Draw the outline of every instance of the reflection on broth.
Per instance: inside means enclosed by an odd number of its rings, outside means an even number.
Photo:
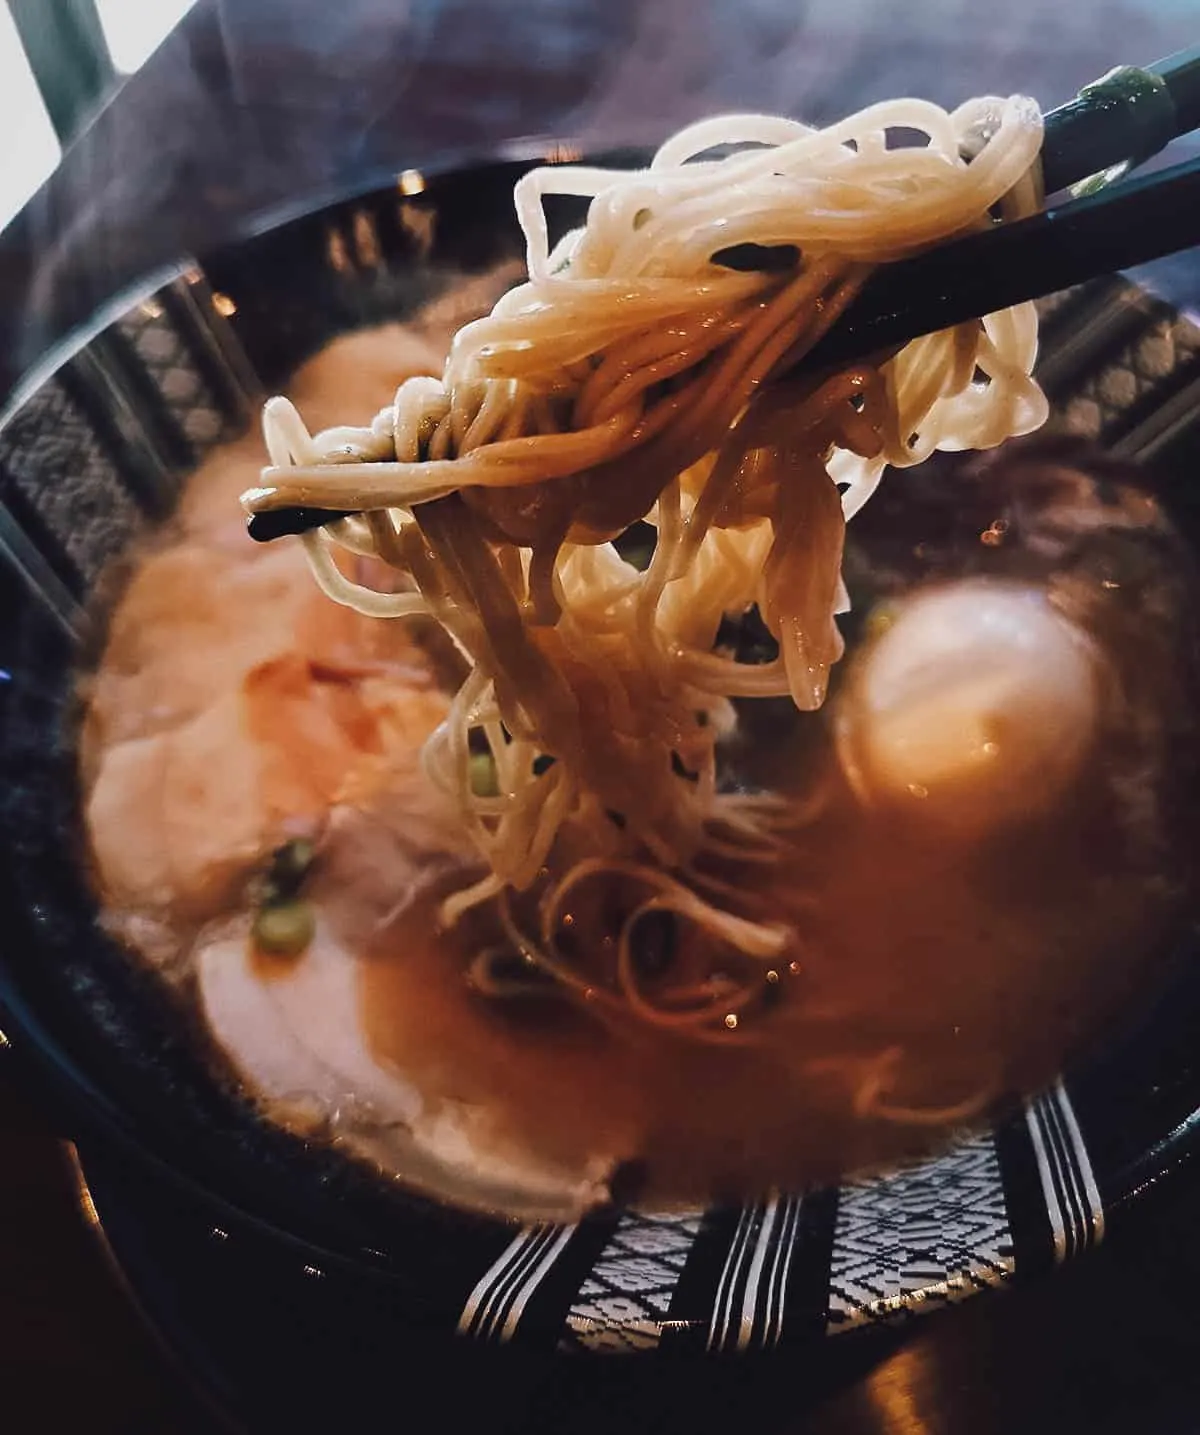
[[[778,1001],[755,1019],[745,1046],[707,1045],[631,1025],[617,1031],[551,998],[515,998],[500,1005],[471,996],[462,978],[478,935],[439,936],[431,904],[407,912],[373,941],[361,971],[360,1006],[370,1049],[424,1092],[488,1113],[490,1135],[513,1151],[532,1150],[570,1170],[599,1155],[640,1166],[641,1194],[658,1202],[828,1180],[851,1170],[917,1154],[1006,1095],[1041,1086],[1126,987],[1132,954],[1142,954],[1156,907],[1143,882],[1098,880],[1089,852],[1115,840],[1083,808],[1036,833],[966,853],[905,815],[844,809],[830,814],[762,886],[763,901],[797,936],[791,955],[778,969]],[[797,898],[796,872],[818,897]]]

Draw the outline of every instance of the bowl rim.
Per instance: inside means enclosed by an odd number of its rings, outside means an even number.
[[[1144,1205],[1149,1194],[1181,1180],[1200,1152],[1200,1072],[1189,1112],[1148,1136],[1141,1148],[1094,1172],[1088,1152],[1089,1126],[1113,1100],[1111,1079],[1101,1074],[1098,1096],[1087,1071],[1037,1098],[998,1128],[917,1165],[867,1183],[844,1183],[821,1219],[819,1242],[804,1258],[828,1262],[826,1332],[872,1327],[1053,1266],[1089,1247]],[[540,1236],[540,1261],[570,1265],[575,1286],[554,1342],[567,1338],[577,1349],[647,1351],[709,1338],[705,1350],[744,1350],[731,1327],[715,1338],[719,1290],[736,1248],[747,1250],[755,1241],[774,1260],[791,1222],[793,1249],[806,1197],[791,1206],[760,1203],[737,1212],[602,1213],[583,1237],[574,1226]],[[298,1235],[174,1161],[86,1068],[29,1000],[5,942],[0,948],[0,1027],[7,1027],[8,1045],[0,1044],[0,1061],[49,1098],[51,1113],[73,1139],[112,1146],[213,1214],[213,1222],[278,1247],[283,1261],[353,1280],[393,1280],[395,1270],[326,1242]],[[992,1142],[995,1169],[965,1174],[964,1214],[999,1198],[1008,1236],[986,1235],[996,1252],[974,1266],[969,1261],[899,1293],[840,1295],[842,1319],[833,1319],[835,1283],[863,1285],[863,1272],[837,1271],[837,1220],[858,1200],[869,1224],[872,1191],[895,1204],[923,1181],[934,1184],[981,1141]],[[621,1253],[646,1251],[662,1263],[667,1247],[685,1241],[684,1263],[694,1256],[703,1237],[722,1255],[720,1272],[709,1276],[711,1310],[652,1342],[627,1339],[632,1328],[656,1318],[663,1336],[669,1317],[631,1291],[622,1296],[642,1313],[623,1321],[603,1315],[603,1297],[581,1298],[600,1265],[619,1266]],[[130,312],[220,268],[224,250],[199,264],[187,261],[128,290],[50,354],[0,421],[0,436],[79,355],[86,353]],[[495,1258],[479,1271],[471,1292],[477,1310],[499,1280],[513,1277],[514,1250],[531,1261],[529,1232],[514,1233],[513,1222],[442,1210],[434,1225],[442,1231],[486,1221]],[[395,201],[395,189],[356,190],[352,194],[298,205],[282,224],[259,226],[233,248],[301,232],[324,220]],[[419,1197],[405,1204],[423,1240],[436,1203]],[[450,1309],[433,1291],[425,1310],[462,1328],[466,1311]],[[203,321],[221,331],[221,344],[236,351],[238,338],[229,321],[209,309]],[[891,1231],[892,1246],[878,1260],[907,1260],[904,1231]],[[447,175],[429,170],[428,202],[436,200],[443,180],[463,176],[458,165]],[[502,1322],[479,1321],[467,1332],[484,1339],[500,1339]],[[546,157],[540,151],[499,156],[497,169]],[[1051,1189],[1056,1180],[1072,1188],[1074,1203],[1063,1196],[1055,1217]],[[539,1323],[527,1339],[544,1343],[552,1339]],[[1040,1202],[1046,1209],[1017,1217],[1017,1208]],[[766,1331],[753,1326],[749,1344],[766,1343]],[[178,305],[167,313],[168,322],[180,323]],[[1150,317],[1159,323],[1166,305],[1157,305]],[[0,847],[10,846],[11,833],[1,833]],[[510,1333],[527,1338],[519,1320]],[[1086,309],[1086,294],[1070,302]],[[1016,1144],[1024,1153],[1009,1160]]]

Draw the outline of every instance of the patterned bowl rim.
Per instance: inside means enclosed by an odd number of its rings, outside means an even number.
[[[488,1239],[467,1241],[459,1290],[443,1299],[439,1320],[475,1340],[597,1352],[689,1351],[727,1353],[795,1346],[831,1334],[875,1328],[1053,1268],[1092,1248],[1152,1186],[1184,1169],[1200,1147],[1200,1078],[1191,1078],[1189,1057],[1200,1025],[1200,982],[1192,993],[1185,977],[1137,1033],[1096,1063],[1056,1084],[991,1131],[969,1137],[935,1158],[885,1176],[799,1196],[778,1194],[743,1207],[674,1212],[613,1211],[570,1225],[487,1223]],[[169,509],[180,473],[249,418],[260,388],[228,296],[215,291],[221,256],[203,265],[190,261],[122,296],[31,374],[0,424],[0,561],[15,565],[67,630],[77,630],[78,592],[96,573],[68,552],[48,557],[37,506],[45,498],[37,472],[22,472],[25,447],[12,436],[58,388],[67,396],[54,421],[92,426],[106,413],[102,449],[123,455],[141,506],[151,516]],[[1187,320],[1124,282],[1111,279],[1046,305],[1043,376],[1060,401],[1115,410],[1098,432],[1116,451],[1153,460],[1165,445],[1162,413],[1189,414],[1195,406],[1200,334]],[[37,1017],[0,983],[11,1045],[37,1030],[35,1060],[69,1085],[90,1084]],[[263,237],[329,225],[379,227],[381,207],[397,203],[392,190],[313,210]],[[1175,358],[1137,387],[1140,349],[1169,343]],[[110,1137],[129,1134],[123,1115],[95,1092]],[[424,1240],[428,1230],[416,1215],[412,1236]]]

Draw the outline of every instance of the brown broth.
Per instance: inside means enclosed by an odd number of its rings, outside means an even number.
[[[1189,563],[1150,501],[1116,504],[1100,494],[1072,450],[1042,461],[994,459],[946,475],[937,462],[891,477],[852,528],[846,567],[859,623],[876,601],[963,574],[1011,577],[1055,590],[1060,607],[1096,638],[1114,666],[1107,727],[1079,782],[1050,815],[972,845],[912,813],[863,810],[844,790],[773,871],[757,870],[761,900],[796,932],[795,972],[783,964],[776,1008],[747,1017],[738,1033],[752,1044],[702,1044],[630,1021],[615,1027],[558,998],[492,1000],[475,993],[465,975],[479,932],[434,930],[435,888],[369,941],[378,919],[393,907],[399,871],[444,874],[462,855],[463,837],[420,784],[415,747],[445,709],[425,652],[413,652],[408,632],[334,611],[311,587],[299,553],[247,549],[235,498],[262,462],[256,437],[218,454],[190,484],[178,517],[174,544],[147,558],[113,618],[106,655],[90,683],[86,790],[104,746],[157,737],[201,709],[237,665],[304,649],[316,660],[413,657],[413,763],[404,784],[392,782],[393,817],[330,851],[314,897],[360,961],[360,1011],[371,1051],[417,1087],[430,1105],[457,1101],[479,1112],[496,1147],[580,1172],[599,1153],[636,1169],[644,1199],[670,1203],[807,1185],[922,1155],[948,1139],[957,1121],[894,1121],[856,1111],[855,1097],[885,1051],[900,1050],[888,1097],[894,1106],[931,1111],[979,1098],[976,1121],[1053,1079],[1065,1061],[1104,1040],[1117,1010],[1152,983],[1152,959],[1186,895],[1193,775],[1179,754],[1195,750],[1195,702],[1182,659],[1192,596]],[[234,851],[231,817],[249,785],[227,766],[224,799],[199,825],[220,859],[218,876],[181,899],[181,853],[168,851],[161,886],[147,887],[173,832],[151,767],[140,796],[109,814],[113,847],[140,884],[133,900],[176,938],[172,960],[184,966],[197,929],[236,910],[279,824],[262,819]],[[435,367],[436,351],[394,333],[343,340],[300,376],[295,391],[311,421],[365,419],[392,395],[399,378]],[[799,719],[787,704],[748,705],[730,757],[746,779],[799,794],[834,761],[824,715]],[[260,959],[258,978],[285,977],[289,963]],[[1128,498],[1124,472],[1104,475]]]
[[[1135,475],[1069,441],[1051,438],[951,470],[895,475],[893,511],[868,506],[864,546],[848,553],[859,623],[874,601],[968,574],[1044,586],[1060,609],[1098,642],[1107,666],[1104,714],[1096,747],[1072,787],[1043,815],[973,843],[911,811],[861,809],[845,791],[773,874],[758,874],[768,906],[797,931],[799,971],[784,971],[777,1009],[742,1024],[758,1044],[723,1048],[630,1025],[618,1031],[562,1004],[489,1003],[466,989],[463,947],[413,916],[377,941],[363,975],[362,1008],[374,1051],[423,1087],[486,1109],[499,1142],[579,1166],[600,1150],[639,1164],[646,1199],[686,1200],[808,1185],[919,1156],[947,1141],[962,1121],[894,1121],[856,1111],[855,1095],[882,1052],[899,1048],[890,1105],[928,1112],[980,1098],[976,1124],[1056,1078],[1065,1063],[1096,1050],[1156,985],[1155,969],[1193,886],[1195,699],[1192,561]],[[832,763],[825,716],[799,718],[784,704],[747,704],[732,759],[752,781],[802,794]],[[853,662],[835,675],[833,702]]]
[[[1122,839],[1117,829],[1105,830],[1094,804],[1083,801],[1054,820],[969,853],[906,818],[836,809],[769,879],[769,901],[799,936],[798,972],[783,969],[779,1004],[742,1023],[754,1045],[725,1047],[649,1030],[633,1020],[618,1030],[556,999],[487,1000],[469,990],[464,970],[471,942],[435,932],[431,904],[378,937],[362,969],[361,1010],[376,1058],[397,1068],[431,1100],[451,1099],[485,1111],[495,1141],[518,1161],[522,1150],[580,1170],[597,1153],[638,1164],[646,1200],[669,1201],[746,1194],[774,1185],[796,1188],[919,1155],[941,1144],[962,1122],[911,1123],[856,1114],[854,1093],[880,1052],[901,1048],[890,1103],[915,1108],[955,1107],[977,1094],[985,1100],[975,1119],[1050,1081],[1137,980],[1170,908],[1156,885],[1135,875],[1096,876]],[[797,905],[797,896],[817,898],[815,913]]]

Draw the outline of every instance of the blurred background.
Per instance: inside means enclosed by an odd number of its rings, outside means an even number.
[[[138,71],[194,4],[196,0],[89,0],[85,3],[58,3],[54,0],[7,0],[0,8],[0,125],[10,140],[0,174],[0,227],[6,225],[50,176],[61,158],[63,145],[89,119],[96,98],[116,88],[120,80]]]
[[[548,140],[599,147],[653,138],[699,115],[727,108],[753,108],[826,121],[874,100],[911,92],[949,105],[980,92],[1027,92],[1052,107],[1117,63],[1145,63],[1195,41],[1198,0],[1004,0],[910,0],[901,8],[886,0],[337,0],[0,0],[0,121],[6,140],[0,174],[0,322],[0,392],[106,300],[151,270],[334,195],[386,184],[406,167],[438,168],[501,150],[531,152]]]

